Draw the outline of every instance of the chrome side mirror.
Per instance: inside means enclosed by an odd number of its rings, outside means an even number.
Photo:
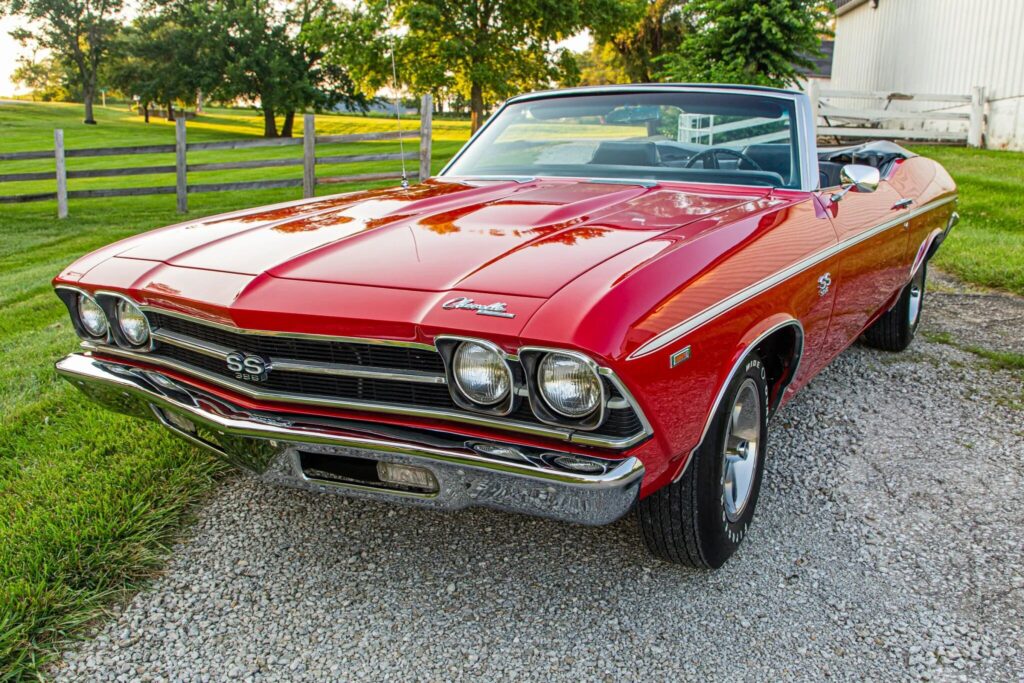
[[[852,189],[862,193],[870,193],[875,191],[880,183],[881,177],[879,169],[871,166],[856,164],[849,164],[843,166],[840,172],[841,190],[831,195],[831,200],[836,203]]]

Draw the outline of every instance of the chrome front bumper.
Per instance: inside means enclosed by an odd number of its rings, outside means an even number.
[[[96,402],[108,408],[132,416],[158,421],[177,435],[270,482],[318,491],[447,509],[477,505],[591,525],[610,523],[623,515],[636,503],[644,468],[636,457],[612,460],[457,436],[452,434],[312,416],[249,411],[161,373],[78,353],[67,356],[56,364],[57,372]],[[303,468],[307,458],[325,458],[373,460],[428,468],[437,480],[438,490],[432,493],[411,492],[377,484],[327,480]],[[568,464],[591,471],[572,469]]]

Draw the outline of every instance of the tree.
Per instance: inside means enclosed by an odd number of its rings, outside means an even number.
[[[16,66],[11,75],[12,82],[22,85],[31,91],[32,98],[44,101],[68,101],[72,95],[68,87],[68,72],[67,65],[62,63],[58,58],[51,56],[38,58],[34,52],[31,57],[18,57]]]
[[[630,79],[623,65],[621,56],[613,45],[609,42],[592,42],[587,52],[574,55],[579,73],[579,85],[600,85],[629,83]]]
[[[683,10],[688,0],[617,0],[596,13],[590,27],[602,60],[616,71],[621,71],[622,76],[614,75],[615,82],[652,82],[658,69],[657,61],[661,56],[676,51],[683,40],[686,29]],[[614,51],[607,50],[609,45]]]
[[[820,54],[821,37],[831,34],[828,24],[831,14],[831,4],[816,0],[764,0],[754,3],[743,0],[691,0],[686,7],[687,20],[691,28],[678,50],[660,60],[661,69],[658,75],[664,80],[702,82],[740,83],[787,87],[797,83],[800,67],[813,68],[811,57]]]
[[[126,96],[137,96],[149,122],[149,104],[155,102],[166,106],[168,121],[174,118],[173,102],[190,100],[201,90],[216,83],[215,73],[202,58],[204,51],[202,37],[181,25],[170,12],[143,14],[123,30],[112,52],[109,69],[111,82]]]
[[[340,7],[331,0],[300,0],[296,2],[277,2],[270,0],[173,0],[176,21],[212,46],[204,67],[207,72],[223,75],[218,82],[203,90],[216,99],[227,101],[244,100],[258,104],[264,116],[264,136],[269,137],[292,136],[296,112],[306,109],[325,110],[343,102],[358,108],[366,106],[367,98],[359,89],[343,58],[350,53],[334,46],[350,41],[349,29],[360,22],[354,20],[357,12]],[[276,118],[280,114],[285,117],[279,133]]]
[[[469,99],[472,131],[482,126],[485,103],[502,99],[515,92],[554,82],[561,73],[558,56],[549,50],[550,43],[572,33],[583,25],[584,7],[578,0],[396,0],[394,20],[406,30],[399,47],[403,78],[416,89],[426,92],[449,88]]]
[[[94,124],[93,107],[100,67],[110,48],[111,42],[118,29],[117,18],[123,6],[123,0],[0,0],[0,15],[18,15],[28,20],[38,27],[35,31],[20,29],[11,32],[12,37],[24,43],[31,42],[42,48],[50,50],[75,67],[76,85],[81,88],[86,124]]]

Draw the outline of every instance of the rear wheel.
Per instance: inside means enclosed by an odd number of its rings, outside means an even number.
[[[704,440],[694,453],[686,471],[680,479],[645,498],[638,506],[639,523],[647,548],[660,559],[700,568],[719,568],[737,549],[745,536],[753,516],[760,488],[767,442],[768,395],[765,366],[757,353],[753,352],[743,361],[742,370],[731,381]]]
[[[926,289],[927,263],[922,263],[912,279],[901,293],[897,303],[877,320],[864,333],[865,342],[870,346],[889,351],[903,351],[909,346],[914,337],[919,324]]]

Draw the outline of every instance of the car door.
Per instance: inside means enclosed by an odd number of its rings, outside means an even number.
[[[827,338],[825,355],[832,356],[839,353],[857,338],[877,312],[891,300],[893,295],[906,281],[906,260],[909,224],[899,220],[903,198],[888,180],[882,180],[874,192],[849,191],[838,201],[832,201],[831,196],[838,188],[822,191],[819,198],[827,210],[837,234],[839,251],[836,258],[834,272],[829,273],[830,286],[835,288],[835,301]]]

